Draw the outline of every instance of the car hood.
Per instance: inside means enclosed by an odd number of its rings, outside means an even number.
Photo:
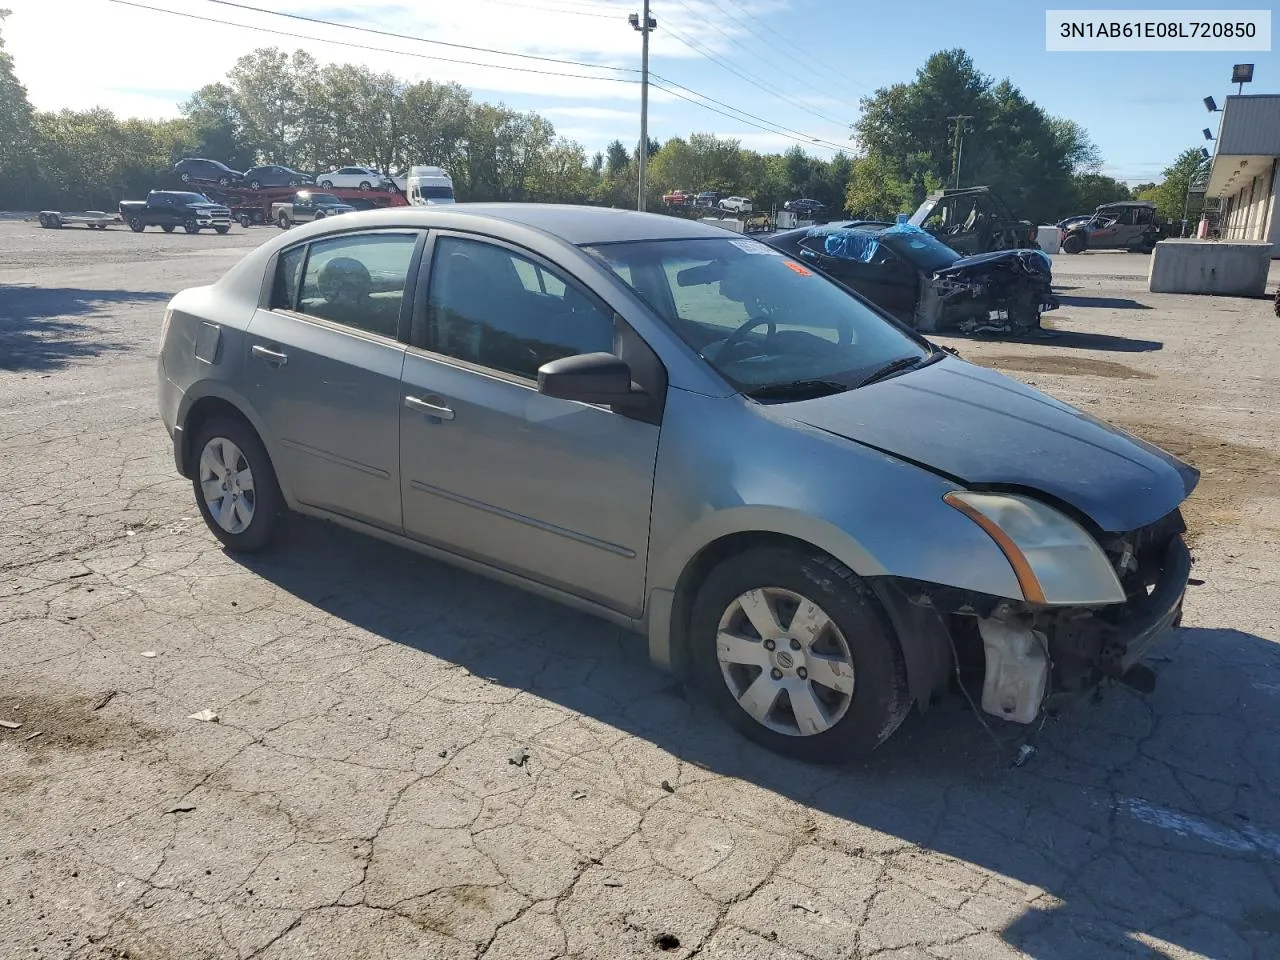
[[[984,268],[1004,262],[1021,261],[1029,266],[1036,272],[1050,274],[1052,267],[1051,260],[1041,250],[1025,249],[1015,249],[989,252],[961,258],[944,268],[938,269],[936,273],[945,275],[952,274],[974,268]]]
[[[1129,532],[1162,518],[1185,500],[1199,481],[1199,471],[1162,450],[1010,378],[949,356],[918,370],[856,390],[787,405],[779,411],[800,422],[916,464],[971,488],[1022,490],[1062,501],[1091,519],[1103,532]]]

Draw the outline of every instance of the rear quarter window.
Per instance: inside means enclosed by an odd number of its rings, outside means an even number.
[[[297,297],[306,248],[305,246],[299,246],[286,251],[279,256],[270,304],[272,309],[294,310],[296,306]]]

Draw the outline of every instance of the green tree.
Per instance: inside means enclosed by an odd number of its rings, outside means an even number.
[[[276,48],[261,48],[239,58],[228,74],[234,104],[240,118],[240,135],[258,162],[277,163],[290,166],[309,162],[313,148],[307,143],[306,133],[321,119],[316,96],[320,88],[318,64],[312,55],[303,50],[297,50],[291,55]]]
[[[1142,190],[1138,198],[1150,200],[1156,203],[1158,215],[1165,221],[1181,221],[1189,187],[1194,174],[1203,161],[1198,147],[1189,147],[1177,155],[1173,162],[1163,170],[1161,182],[1151,188]]]
[[[246,170],[258,162],[253,148],[247,145],[244,124],[233,89],[228,84],[219,82],[199,88],[180,108],[188,121],[193,135],[192,155],[221,161],[238,170]]]
[[[0,30],[0,207],[26,207],[31,197],[31,166],[34,112],[28,99],[25,87],[17,78],[13,58],[5,49],[2,30]],[[10,10],[0,9],[0,26],[10,14]]]
[[[1070,212],[1063,212],[1063,216],[1068,216],[1074,213],[1090,213],[1100,205],[1118,201],[1132,199],[1132,194],[1126,184],[1108,176],[1097,173],[1082,173],[1074,175],[1073,182],[1074,190],[1073,201]]]

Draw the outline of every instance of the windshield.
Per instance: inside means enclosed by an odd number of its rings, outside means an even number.
[[[173,194],[180,202],[189,204],[194,203],[206,204],[211,202],[208,198],[201,194],[192,192],[185,192]]]
[[[439,200],[453,199],[453,192],[452,187],[445,185],[441,186],[419,185],[416,188],[419,195],[426,199]]]
[[[831,381],[851,387],[892,360],[909,357],[923,360],[930,351],[852,294],[806,266],[753,239],[729,237],[602,244],[587,248],[645,300],[680,336],[739,391],[803,381]]]
[[[880,232],[877,237],[882,244],[908,261],[926,271],[931,272],[950,266],[961,258],[959,253],[929,233],[916,227],[892,227]]]

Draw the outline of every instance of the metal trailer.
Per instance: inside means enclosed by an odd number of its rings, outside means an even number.
[[[109,225],[122,222],[119,215],[101,211],[86,211],[81,213],[67,214],[52,210],[46,210],[39,213],[38,220],[41,227],[49,229],[58,229],[64,226],[79,224],[91,229],[106,230]]]
[[[231,211],[232,218],[244,228],[259,224],[274,224],[271,213],[272,203],[289,201],[299,192],[310,191],[330,194],[360,210],[408,205],[408,200],[398,188],[376,191],[364,191],[357,188],[336,188],[324,189],[308,185],[303,187],[262,188],[261,189],[204,187],[200,192],[213,201],[227,206]]]

